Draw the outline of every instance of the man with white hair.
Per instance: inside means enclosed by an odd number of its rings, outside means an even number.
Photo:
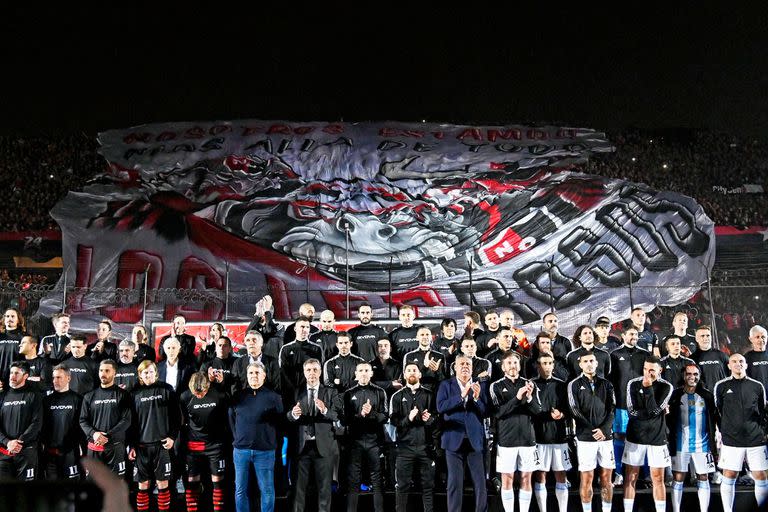
[[[744,355],[747,365],[747,376],[761,383],[763,387],[768,389],[768,356],[766,353],[766,344],[768,341],[768,331],[763,327],[759,325],[754,325],[749,332],[749,340],[753,349],[748,351]]]

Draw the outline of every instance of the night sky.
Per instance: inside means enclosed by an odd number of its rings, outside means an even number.
[[[408,5],[372,4],[359,13],[319,11],[293,6],[281,13],[215,4],[148,11],[117,7],[81,8],[17,8],[1,18],[4,90],[0,104],[0,129],[4,134],[78,130],[88,133],[159,121],[224,120],[240,118],[345,121],[385,120],[507,124],[537,121],[615,130],[630,126],[710,128],[766,140],[768,125],[768,21],[765,7],[711,10],[689,1],[685,5],[617,14],[615,3],[606,14],[549,6],[537,11],[497,11],[493,3],[472,5],[450,12],[436,4],[427,12]]]

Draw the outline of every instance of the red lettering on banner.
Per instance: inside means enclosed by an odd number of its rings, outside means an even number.
[[[284,282],[267,274],[266,278],[269,294],[273,301],[274,312],[275,318],[292,318],[286,287]]]
[[[462,140],[466,138],[472,138],[476,140],[482,140],[482,136],[479,129],[465,129],[457,135],[457,139]]]
[[[282,134],[289,135],[291,134],[291,130],[289,126],[285,125],[271,125],[268,129],[266,133],[269,134],[278,133]]]
[[[497,237],[486,246],[480,249],[486,257],[488,261],[494,264],[499,264],[504,262],[531,248],[535,244],[536,240],[532,237],[521,238],[515,231],[509,228],[505,228]]]
[[[545,140],[549,139],[549,135],[546,131],[535,129],[531,129],[526,132],[526,138],[533,140]]]
[[[295,127],[293,131],[294,131],[295,134],[300,135],[304,135],[313,131],[314,131],[315,127],[307,126],[305,127]]]
[[[321,130],[324,132],[330,134],[339,134],[343,133],[344,129],[343,125],[337,124],[331,124],[326,126]]]
[[[487,136],[489,142],[495,142],[499,138],[506,140],[520,140],[522,137],[522,133],[519,129],[499,130],[493,129],[489,129]]]
[[[122,253],[119,260],[118,267],[117,288],[135,289],[143,287],[144,272],[148,272],[147,279],[147,285],[148,289],[158,288],[162,280],[163,266],[163,261],[160,256],[143,251],[128,250]],[[142,317],[143,300],[139,299],[136,303],[125,306],[108,306],[101,308],[101,312],[114,321],[122,323],[128,322],[133,323],[140,321]]]
[[[202,278],[204,289],[216,289],[220,290],[224,288],[222,276],[206,262],[194,256],[189,256],[183,260],[180,266],[176,287],[180,289],[197,289],[196,285],[198,280]],[[164,315],[165,320],[171,319],[177,314],[183,314],[189,321],[204,321],[216,319],[220,319],[224,308],[223,303],[218,299],[211,296],[211,300],[206,300],[202,308],[183,305],[170,304],[165,306]]]
[[[418,287],[413,289],[393,293],[391,303],[397,307],[407,304],[413,306],[415,315],[418,317],[418,310],[419,306],[426,307],[445,306],[438,293],[434,289],[427,287]],[[389,296],[385,295],[383,298],[385,302],[389,303]]]

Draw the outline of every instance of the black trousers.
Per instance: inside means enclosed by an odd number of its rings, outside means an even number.
[[[366,464],[369,470],[374,496],[374,512],[384,512],[383,486],[381,468],[381,451],[378,439],[374,438],[369,440],[350,439],[349,446],[349,454],[347,512],[356,512],[362,477],[362,464]]]
[[[424,512],[432,512],[434,500],[434,460],[428,456],[425,446],[397,446],[397,490],[396,494],[397,512],[406,512],[409,494],[413,490],[414,476],[414,471],[418,472],[421,485],[421,493]]]
[[[333,456],[324,457],[320,455],[315,441],[307,441],[298,457],[297,464],[297,478],[295,488],[293,512],[301,512],[305,511],[306,494],[312,472],[314,472],[315,482],[318,494],[317,501],[317,510],[327,512],[331,511],[331,489],[333,465]]]
[[[38,452],[36,445],[23,447],[20,452],[14,456],[6,455],[0,455],[0,480],[10,480],[31,481],[37,479]]]

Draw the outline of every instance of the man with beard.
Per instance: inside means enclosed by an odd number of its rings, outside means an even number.
[[[358,364],[365,362],[362,358],[351,353],[351,347],[352,343],[348,332],[339,332],[336,343],[338,354],[332,357],[325,362],[323,374],[323,382],[326,387],[333,388],[341,395],[355,384],[355,373]]]
[[[244,343],[246,347],[246,354],[236,359],[232,369],[235,379],[235,392],[238,392],[248,387],[247,378],[247,368],[249,364],[256,362],[260,362],[264,365],[267,375],[266,387],[276,392],[280,393],[280,375],[278,361],[263,352],[263,337],[258,331],[252,330],[247,332],[244,339]]]
[[[95,388],[99,380],[98,374],[99,370],[99,365],[92,359],[86,356],[86,352],[85,337],[81,335],[73,335],[69,344],[71,352],[71,356],[62,363],[70,370],[71,379],[70,388],[77,393],[83,396]]]
[[[486,312],[484,317],[485,323],[485,331],[475,339],[480,354],[485,354],[497,348],[496,336],[497,336],[500,325],[498,312],[494,309],[491,309]]]
[[[542,331],[546,332],[551,335],[552,343],[552,352],[556,359],[558,359],[567,364],[566,359],[567,354],[573,349],[571,342],[566,338],[558,333],[558,327],[559,323],[557,315],[552,312],[545,314],[542,318]]]
[[[360,325],[349,330],[352,342],[353,353],[359,356],[366,361],[372,361],[377,355],[377,346],[378,340],[388,337],[386,331],[380,327],[372,323],[373,315],[371,306],[367,303],[363,303],[358,308],[358,317],[360,321]]]
[[[390,422],[396,427],[397,465],[397,477],[396,508],[398,512],[406,512],[409,494],[413,486],[415,471],[420,475],[423,510],[429,512],[433,511],[434,467],[431,430],[436,418],[434,395],[432,391],[420,385],[421,372],[418,363],[406,363],[404,374],[406,386],[392,395],[389,408]]]
[[[636,482],[641,468],[645,463],[646,458],[651,473],[652,491],[656,512],[664,512],[666,508],[666,490],[664,480],[665,469],[671,466],[666,429],[665,416],[673,389],[670,384],[661,378],[661,364],[656,356],[648,355],[643,366],[643,376],[630,380],[627,387],[627,406],[629,417],[626,433],[626,444],[622,462],[625,468],[624,495],[624,507],[626,512],[631,512],[634,504]]]
[[[171,332],[162,338],[160,344],[160,361],[166,360],[165,345],[165,341],[173,337],[176,339],[180,346],[179,359],[186,365],[194,366],[195,362],[195,355],[196,341],[194,337],[186,333],[186,318],[181,314],[175,314],[172,323]],[[186,383],[181,387],[186,387]]]
[[[698,348],[691,358],[701,369],[701,381],[704,387],[713,392],[716,383],[722,379],[726,378],[728,366],[728,356],[722,351],[712,347],[712,341],[711,328],[705,324],[696,329],[695,335]]]
[[[613,387],[609,381],[597,375],[597,361],[593,353],[586,353],[579,359],[582,375],[571,381],[567,387],[570,408],[575,420],[576,429],[578,469],[580,474],[580,498],[584,512],[591,512],[592,508],[594,471],[600,465],[600,477],[602,512],[611,512],[613,493],[613,486],[611,482],[611,475],[615,466],[614,448],[611,441],[615,402]]]
[[[70,315],[63,313],[57,313],[52,316],[52,323],[56,333],[44,337],[40,340],[39,355],[47,358],[52,366],[55,366],[68,356],[70,338],[68,334],[70,326]]]
[[[231,341],[227,336],[222,336],[216,341],[215,350],[215,357],[210,361],[203,364],[200,370],[207,374],[209,380],[212,386],[223,393],[233,394],[235,378],[233,371],[233,366],[237,359],[232,354],[232,348]]]
[[[335,329],[335,314],[330,310],[323,310],[320,315],[320,330],[310,335],[310,340],[319,345],[323,351],[323,359],[325,361],[338,354],[338,349],[336,344],[337,338],[337,333]]]
[[[766,343],[768,340],[768,332],[763,326],[755,325],[749,330],[749,339],[752,349],[746,352],[744,355],[747,365],[747,376],[761,383],[764,388],[768,389],[768,356],[766,353]]]
[[[684,384],[683,374],[686,367],[691,364],[696,364],[690,359],[682,356],[682,350],[681,339],[674,334],[665,338],[665,352],[667,355],[661,358],[660,362],[662,369],[662,378],[671,384],[674,389],[678,388]]]
[[[40,391],[46,391],[51,389],[51,368],[48,360],[42,357],[38,356],[38,345],[37,338],[27,335],[22,338],[19,347],[19,354],[28,364],[30,368],[28,382],[35,383]]]
[[[432,333],[428,327],[420,327],[417,332],[418,348],[405,354],[403,361],[404,367],[411,363],[418,364],[421,374],[420,383],[433,390],[437,389],[437,385],[447,376],[447,370],[444,356],[438,351],[431,349],[432,341]]]
[[[292,406],[291,399],[304,384],[303,364],[306,360],[311,359],[323,360],[322,348],[317,344],[309,340],[311,319],[307,317],[301,317],[294,323],[295,329],[295,340],[283,345],[280,351],[279,360],[280,372],[282,376],[281,388],[283,396],[287,402],[285,407]]]
[[[98,363],[105,359],[117,360],[117,346],[111,341],[112,333],[112,324],[107,320],[103,320],[98,323],[96,332],[97,340],[93,345],[89,346],[87,353],[92,359]]]
[[[394,329],[389,333],[389,337],[394,355],[401,362],[405,354],[417,348],[418,344],[417,332],[420,326],[414,325],[415,313],[413,307],[409,305],[404,305],[400,307],[398,314],[400,326]]]
[[[129,393],[138,383],[138,366],[135,361],[134,355],[135,351],[135,345],[133,341],[127,339],[120,342],[118,347],[119,359],[117,363],[117,372],[115,376],[115,384]]]
[[[502,362],[504,377],[490,385],[490,394],[493,405],[493,415],[496,420],[496,436],[498,447],[496,470],[502,477],[501,499],[505,512],[514,512],[514,492],[513,485],[515,473],[519,471],[520,487],[518,499],[520,512],[528,512],[532,496],[531,476],[538,466],[533,419],[541,410],[541,405],[533,383],[520,377],[520,355],[509,350],[503,357]]]
[[[180,418],[181,413],[177,396],[171,386],[158,380],[156,363],[144,360],[139,366],[139,385],[130,394],[133,423],[132,427],[133,437],[130,444],[129,459],[135,461],[134,478],[138,485],[136,504],[138,511],[145,511],[149,509],[150,494],[149,487],[151,480],[155,480],[158,489],[157,500],[158,511],[170,510],[171,497],[168,485],[172,474],[171,451],[178,436],[181,423]]]
[[[41,435],[42,447],[44,462],[45,478],[49,480],[80,479],[81,475],[79,465],[83,435],[79,422],[82,401],[82,397],[69,389],[70,373],[64,365],[58,365],[53,369],[52,374],[53,393],[45,397],[43,401],[43,412],[44,418]]]
[[[689,319],[687,313],[681,311],[674,314],[672,322],[673,332],[660,341],[660,345],[661,355],[666,355],[666,341],[669,337],[674,336],[679,338],[681,342],[682,354],[685,357],[689,357],[697,350],[697,344],[694,336],[688,332],[688,327]]]
[[[527,361],[525,375],[532,376],[539,375],[538,358],[541,354],[547,353],[553,356],[551,346],[552,339],[548,333],[542,331],[536,335],[531,358]],[[564,361],[555,359],[554,363],[553,376],[565,382],[569,381],[569,371]]]
[[[534,416],[534,429],[539,463],[534,484],[534,492],[540,511],[546,511],[547,496],[546,481],[548,472],[553,472],[555,479],[555,491],[559,512],[566,512],[568,503],[568,490],[566,474],[572,467],[568,454],[567,434],[568,424],[571,420],[567,394],[567,386],[565,382],[553,377],[554,365],[554,356],[548,352],[541,352],[538,359],[539,376],[533,380],[542,409]]]
[[[611,368],[611,358],[609,353],[595,347],[594,343],[595,335],[594,331],[589,325],[581,325],[574,331],[573,346],[578,347],[568,353],[566,357],[567,365],[569,372],[568,380],[572,380],[578,376],[581,372],[579,364],[579,360],[582,354],[594,352],[598,365],[597,372],[600,377],[605,377],[610,374]]]
[[[38,459],[38,442],[43,420],[43,400],[38,390],[29,386],[27,382],[29,367],[23,360],[11,363],[9,373],[9,388],[0,398],[0,479],[6,480],[11,479],[30,481],[35,479]]]
[[[127,431],[131,423],[129,395],[115,384],[114,379],[116,374],[117,366],[115,362],[110,360],[104,360],[99,366],[99,375],[100,387],[88,393],[84,396],[79,418],[80,426],[87,439],[88,457],[95,458],[106,464],[117,475],[124,476],[126,469],[126,448],[125,443]]]
[[[3,323],[0,327],[0,379],[4,385],[8,383],[8,377],[11,363],[18,359],[20,341],[26,334],[26,327],[24,318],[18,310],[14,308],[8,308],[5,312],[3,318]]]
[[[341,407],[339,395],[334,387],[321,385],[320,380],[321,369],[319,360],[309,359],[303,364],[306,388],[299,391],[295,398],[296,402],[286,418],[297,426],[298,438],[297,476],[294,499],[294,511],[301,512],[305,511],[305,500],[311,471],[314,470],[315,480],[318,496],[318,510],[326,512],[331,511],[331,479],[338,463],[338,450],[334,437],[333,424],[338,418],[338,413]]]
[[[666,417],[669,434],[669,450],[672,457],[672,469],[674,476],[671,501],[673,512],[680,512],[684,481],[691,463],[697,476],[698,495],[701,512],[708,511],[710,500],[710,484],[707,475],[715,472],[715,461],[717,457],[717,443],[715,439],[717,415],[713,394],[700,385],[700,369],[692,362],[685,366],[683,376],[684,384],[673,391],[669,404],[669,413]]]
[[[613,428],[616,459],[616,475],[614,485],[623,485],[622,465],[621,461],[624,450],[627,425],[629,418],[627,410],[627,386],[630,380],[642,375],[645,358],[650,353],[637,346],[638,332],[633,325],[625,327],[621,335],[623,341],[623,345],[611,353],[611,372],[609,376],[615,392],[616,401],[615,406],[615,418]]]
[[[372,369],[372,382],[384,390],[388,400],[397,391],[403,388],[402,375],[402,367],[399,361],[391,357],[391,342],[385,337],[377,341],[378,356],[370,362]],[[396,453],[392,425],[386,424],[383,448],[384,458],[384,468],[383,473],[387,490],[394,490],[396,481],[395,471],[396,465]]]
[[[468,465],[473,485],[476,512],[487,512],[487,498],[483,454],[485,446],[485,431],[483,420],[487,411],[485,385],[472,380],[472,360],[460,354],[455,360],[456,378],[445,379],[439,387],[437,395],[437,411],[442,415],[443,433],[441,439],[441,446],[445,451],[448,471],[447,494],[447,508],[449,512],[457,512],[462,511],[464,475],[464,466]]]
[[[198,510],[201,488],[201,475],[207,469],[211,476],[212,488],[212,503],[214,512],[223,511],[225,493],[223,482],[227,467],[227,444],[231,442],[231,437],[228,431],[228,414],[229,396],[210,386],[210,382],[205,372],[196,372],[190,379],[188,389],[181,394],[180,401],[186,440],[186,463],[188,475],[185,496],[188,510]]]
[[[383,483],[380,459],[384,433],[383,426],[387,419],[387,399],[383,389],[371,383],[372,371],[370,363],[361,363],[357,366],[355,376],[358,383],[343,394],[343,413],[341,417],[342,425],[347,427],[349,458],[347,493],[347,512],[356,512],[362,479],[362,465],[366,465],[369,471],[374,495],[374,511],[384,512]]]

